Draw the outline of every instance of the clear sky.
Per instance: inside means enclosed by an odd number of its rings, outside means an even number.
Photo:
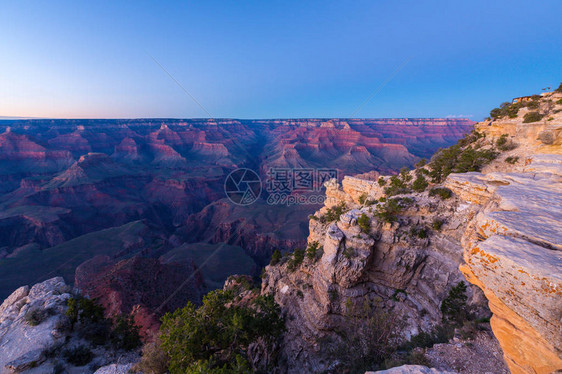
[[[0,0],[0,116],[62,117],[67,118],[180,117],[225,117],[244,118],[331,117],[423,117],[466,116],[478,120],[486,116],[492,107],[514,96],[536,93],[548,85],[557,86],[562,80],[562,0],[520,1],[516,0],[424,1],[379,0],[363,1],[292,1],[288,0],[230,1],[14,1]],[[154,57],[203,107],[198,106],[159,66],[150,56]]]

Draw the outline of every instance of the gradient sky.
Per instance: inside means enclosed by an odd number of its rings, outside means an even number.
[[[466,116],[478,120],[486,116],[491,108],[514,96],[537,93],[548,85],[557,86],[562,80],[562,0],[522,1],[513,0],[427,1],[374,0],[370,1],[161,1],[0,1],[0,116],[19,116],[69,118],[185,117],[216,117],[251,118],[323,117],[427,117]],[[206,110],[201,109],[149,56],[154,57]]]

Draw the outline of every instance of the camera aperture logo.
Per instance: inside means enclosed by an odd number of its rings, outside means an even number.
[[[224,189],[229,200],[235,204],[245,206],[254,203],[260,196],[262,188],[261,180],[258,174],[251,169],[241,168],[242,169],[237,169],[231,172],[227,177],[224,184]]]

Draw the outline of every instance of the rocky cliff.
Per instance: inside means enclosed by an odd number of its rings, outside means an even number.
[[[503,350],[505,360],[512,373],[549,373],[561,369],[561,284],[562,131],[562,94],[550,93],[535,97],[533,107],[520,108],[510,115],[478,123],[473,133],[451,149],[436,155],[429,164],[393,178],[385,177],[380,179],[344,177],[340,187],[336,180],[328,183],[326,205],[311,217],[307,251],[289,254],[278,262],[267,267],[261,292],[272,293],[286,314],[287,328],[282,348],[291,372],[335,370],[338,366],[334,353],[345,340],[344,326],[352,324],[349,311],[368,302],[402,323],[394,326],[400,331],[398,339],[408,339],[420,331],[429,331],[442,321],[442,303],[451,288],[465,278],[474,285],[467,289],[470,313],[485,315],[484,304],[488,304],[492,314],[491,327]],[[530,121],[527,114],[535,109],[542,118]]]

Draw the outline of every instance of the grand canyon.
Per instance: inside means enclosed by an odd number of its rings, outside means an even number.
[[[4,297],[19,286],[60,273],[71,285],[80,264],[99,255],[119,261],[140,253],[143,257],[158,258],[172,251],[179,258],[191,258],[188,254],[198,249],[209,254],[217,243],[229,243],[230,253],[239,259],[229,266],[229,272],[257,274],[260,267],[267,263],[274,248],[304,247],[308,233],[308,218],[320,205],[267,205],[265,194],[251,206],[234,205],[226,197],[223,186],[227,174],[238,168],[249,168],[259,173],[264,183],[271,168],[336,168],[341,176],[375,171],[382,173],[397,172],[401,166],[410,166],[439,149],[450,145],[469,131],[473,122],[463,119],[371,119],[215,120],[140,119],[136,120],[33,120],[0,122],[0,296]],[[220,277],[208,273],[208,283],[221,284],[229,274],[222,271]],[[30,267],[39,271],[28,272]]]
[[[380,1],[78,1],[2,1],[0,17],[0,374],[562,374],[562,110],[560,0],[524,1]]]

